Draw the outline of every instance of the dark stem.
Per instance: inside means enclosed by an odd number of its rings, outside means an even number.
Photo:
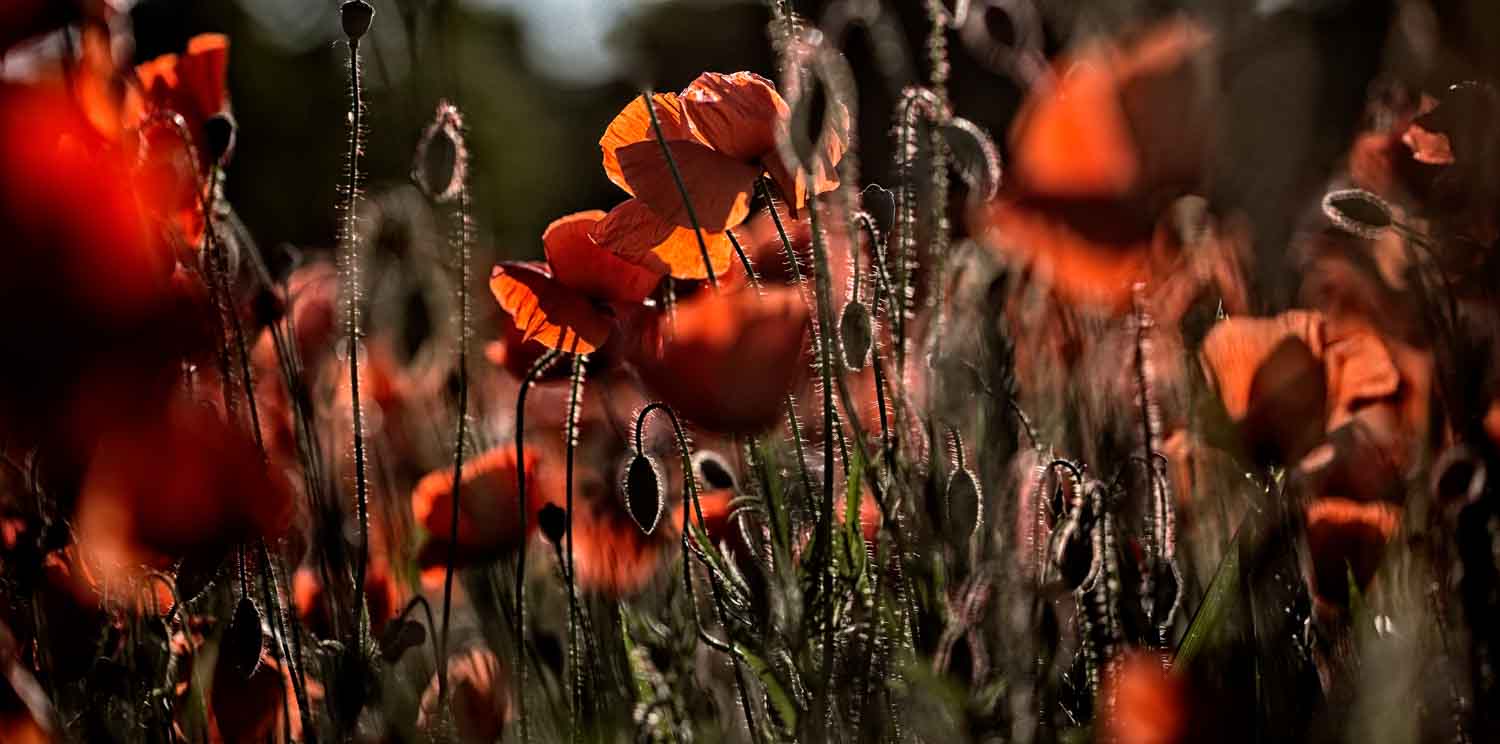
[[[516,658],[518,680],[517,693],[517,718],[520,724],[522,742],[529,742],[529,724],[525,715],[526,672],[525,655],[526,621],[525,608],[525,578],[527,549],[524,543],[528,525],[528,512],[526,498],[524,443],[525,399],[532,384],[540,375],[559,356],[558,350],[550,349],[535,362],[521,382],[515,416],[515,433],[517,488],[517,507],[523,543],[518,552],[515,585],[517,619]]]
[[[696,211],[686,186],[665,137],[655,110],[652,90],[648,88],[641,94],[648,113],[654,134],[661,148],[681,197],[699,246],[707,277],[711,285],[717,290],[718,283]]]
[[[565,532],[566,552],[558,556],[563,561],[569,604],[569,651],[572,658],[572,685],[574,725],[572,738],[577,739],[577,720],[581,717],[584,694],[580,666],[583,656],[579,654],[579,613],[574,572],[574,543],[573,532],[574,510],[574,467],[583,384],[586,371],[587,355],[575,355],[571,381],[566,437],[565,472]]]
[[[358,350],[358,241],[355,232],[355,212],[359,182],[359,157],[363,110],[360,83],[359,45],[357,40],[350,39],[351,130],[348,152],[349,176],[345,198],[344,237],[347,242],[346,292],[348,305],[346,312],[352,422],[356,504],[361,543],[356,562],[353,611],[355,640],[363,654],[365,613],[364,600],[364,584],[369,555],[368,494],[362,408],[360,396]]]
[[[469,292],[469,261],[467,199],[467,188],[461,188],[459,194],[460,252],[458,368],[458,404],[453,461],[453,472],[451,493],[452,505],[443,590],[442,619],[436,658],[439,687],[439,710],[443,709],[447,699],[447,669],[452,587],[457,551],[464,446],[467,435],[468,371],[467,364]]]

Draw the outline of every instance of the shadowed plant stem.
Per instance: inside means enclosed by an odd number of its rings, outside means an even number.
[[[696,210],[662,129],[654,105],[654,92],[648,87],[642,94],[643,101],[647,110],[654,134],[661,148],[674,181],[681,197],[699,247],[707,278],[713,288],[718,289],[718,282]]]
[[[459,245],[459,331],[457,360],[458,372],[458,406],[453,458],[454,462],[451,493],[452,505],[445,570],[441,614],[442,622],[437,650],[437,668],[439,687],[439,709],[442,710],[447,700],[448,646],[453,578],[455,569],[464,446],[466,435],[468,388],[467,354],[469,321],[469,277],[470,250],[468,216],[468,192],[466,187],[461,187],[458,195]]]
[[[824,560],[822,575],[825,616],[823,620],[823,641],[824,705],[830,705],[832,700],[831,681],[832,677],[835,604],[832,595],[834,587],[832,537],[835,468],[834,461],[834,430],[838,425],[833,398],[835,383],[831,350],[833,323],[830,270],[827,259],[816,195],[809,192],[807,205],[811,230],[817,312],[819,364],[822,384],[824,423],[824,453],[823,494],[818,533],[819,554]]]
[[[354,579],[354,635],[362,653],[364,645],[364,583],[369,557],[368,494],[362,408],[360,395],[358,350],[359,328],[359,313],[358,240],[355,227],[355,214],[359,184],[359,160],[361,148],[363,118],[358,39],[349,39],[350,61],[351,127],[348,150],[348,181],[344,198],[343,232],[346,245],[344,291],[347,304],[345,321],[348,346],[346,350],[349,367],[356,506],[360,535],[360,546]]]
[[[587,360],[587,354],[574,356],[574,367],[571,379],[567,426],[565,437],[565,537],[566,547],[564,564],[569,604],[569,651],[571,658],[573,709],[574,722],[572,737],[576,742],[578,735],[578,723],[583,715],[584,688],[580,668],[584,655],[579,653],[579,616],[574,569],[573,521],[574,517],[574,466],[578,434],[578,426]]]
[[[526,666],[525,662],[526,620],[525,602],[526,540],[528,521],[524,443],[525,399],[532,384],[556,359],[561,352],[549,348],[529,369],[519,388],[515,417],[516,476],[517,484],[517,508],[522,542],[518,551],[515,581],[516,609],[516,672],[518,676],[517,697],[517,719],[520,725],[522,742],[529,742],[529,724],[526,717]],[[459,507],[455,501],[454,510]]]

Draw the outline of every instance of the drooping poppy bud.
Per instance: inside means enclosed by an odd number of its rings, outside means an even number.
[[[737,481],[733,469],[725,459],[718,453],[706,450],[700,450],[694,454],[692,459],[695,476],[701,486],[708,490],[733,489],[737,487]]]
[[[374,13],[374,7],[364,0],[347,0],[341,5],[340,16],[343,30],[351,43],[357,43],[370,27]]]
[[[248,596],[242,596],[237,604],[233,617],[221,643],[220,653],[233,671],[242,678],[248,679],[255,671],[259,664],[263,649],[263,642],[260,613]]]
[[[982,494],[980,487],[973,473],[966,468],[959,468],[951,475],[946,487],[949,534],[955,538],[967,538],[978,530],[982,508],[981,504]]]
[[[848,370],[855,372],[861,371],[868,365],[873,345],[874,333],[872,316],[869,307],[861,301],[852,301],[846,305],[840,316],[839,333],[844,364]]]
[[[643,454],[637,454],[631,461],[627,468],[622,486],[631,516],[644,533],[651,534],[655,529],[663,512],[665,500],[665,477],[660,463],[653,457]]]
[[[396,663],[407,650],[419,646],[425,642],[427,637],[425,627],[416,621],[410,620],[389,623],[381,634],[379,641],[379,647],[383,658],[389,663]]]
[[[554,544],[560,544],[566,531],[567,513],[563,508],[549,502],[542,507],[538,513],[539,528],[546,539]]]
[[[1371,239],[1377,238],[1381,232],[1395,224],[1391,208],[1384,200],[1372,193],[1361,189],[1343,189],[1327,193],[1322,202],[1322,210],[1329,219],[1341,228],[1356,235]]]

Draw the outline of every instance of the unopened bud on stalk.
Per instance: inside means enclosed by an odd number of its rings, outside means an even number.
[[[660,464],[656,459],[644,454],[638,454],[631,461],[626,471],[622,486],[630,513],[645,534],[651,534],[655,529],[663,511],[665,496],[664,490],[665,478]]]

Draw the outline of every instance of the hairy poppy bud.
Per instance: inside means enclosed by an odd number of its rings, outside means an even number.
[[[232,154],[236,142],[237,124],[233,116],[228,111],[223,111],[208,118],[203,125],[203,131],[205,136],[204,143],[207,153],[213,162],[221,164],[226,163]]]
[[[379,637],[379,646],[382,657],[389,663],[395,663],[403,655],[406,650],[419,646],[426,641],[426,630],[420,623],[410,620],[389,623]]]
[[[951,475],[947,485],[948,522],[950,534],[955,537],[967,538],[978,529],[981,513],[981,493],[980,488],[973,474],[966,468],[960,468]]]
[[[242,596],[237,605],[230,624],[222,640],[220,653],[224,662],[229,664],[231,669],[242,678],[249,678],[259,665],[263,647],[260,613],[248,596]]]
[[[1327,193],[1322,202],[1322,208],[1326,216],[1342,229],[1359,236],[1371,239],[1377,237],[1381,231],[1391,226],[1394,222],[1390,206],[1383,200],[1370,192],[1359,189],[1344,189]]]
[[[374,7],[364,0],[346,0],[341,7],[341,21],[344,32],[351,42],[357,42],[369,29],[374,13]]]
[[[720,454],[711,451],[703,450],[694,454],[693,461],[695,476],[700,484],[709,490],[732,489],[736,488],[736,478],[730,465]]]
[[[548,503],[538,511],[538,520],[540,529],[546,539],[555,544],[560,544],[566,531],[567,511],[554,504]]]
[[[622,489],[625,494],[628,508],[633,518],[645,534],[651,534],[655,529],[663,511],[665,499],[665,478],[660,464],[652,457],[639,453],[631,461],[626,471]]]
[[[851,371],[860,371],[868,364],[873,344],[873,324],[869,307],[860,301],[853,301],[846,305],[840,317],[839,332],[844,364]]]

